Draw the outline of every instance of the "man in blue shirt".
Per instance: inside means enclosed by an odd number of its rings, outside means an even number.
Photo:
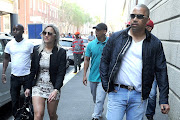
[[[90,60],[91,57],[91,66],[90,71],[89,78],[91,93],[92,94],[94,103],[95,103],[94,112],[92,115],[93,119],[91,120],[99,120],[101,116],[102,117],[104,101],[106,96],[106,92],[103,90],[100,76],[99,69],[100,61],[102,52],[105,45],[108,39],[107,39],[106,35],[107,31],[107,27],[106,24],[102,23],[100,23],[92,29],[96,29],[96,39],[90,42],[87,47],[85,55],[84,66],[84,70],[83,83],[86,87],[87,85],[87,79],[86,74],[89,66]]]
[[[70,32],[66,37],[67,38],[73,38]]]

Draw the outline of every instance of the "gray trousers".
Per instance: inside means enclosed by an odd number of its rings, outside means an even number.
[[[74,54],[74,67],[76,72],[77,70],[77,66],[81,67],[80,63],[81,65],[81,58],[82,54],[75,54],[74,52],[73,56]]]
[[[106,96],[107,93],[104,91],[102,87],[102,83],[100,82],[91,82],[90,80],[90,85],[91,93],[93,97],[93,100],[95,104],[94,111],[92,115],[93,118],[101,119],[99,118],[103,116],[102,115],[104,108],[103,109],[104,103]]]

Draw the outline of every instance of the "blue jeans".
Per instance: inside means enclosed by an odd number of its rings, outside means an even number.
[[[148,103],[146,112],[146,116],[154,116],[156,107],[156,103],[157,89],[157,82],[158,81],[154,80],[150,94],[148,99]]]
[[[10,92],[12,101],[12,111],[14,118],[15,116],[15,115],[17,111],[17,110],[20,106],[19,105],[20,96],[21,86],[23,86],[24,91],[25,91],[27,87],[27,83],[29,79],[29,75],[19,77],[12,75],[11,74],[11,79],[10,86],[11,84],[10,88]]]
[[[102,85],[102,83],[100,82],[90,82],[91,94],[92,94],[94,103],[95,103],[94,112],[92,115],[93,118],[96,118],[98,119],[103,116],[102,115],[104,109],[103,107],[106,96],[107,93],[103,90]]]
[[[141,97],[141,93],[134,90],[130,91],[128,89],[117,87],[114,88],[117,90],[117,94],[116,92],[110,92],[108,95],[107,116],[106,114],[107,120],[123,120],[124,115],[126,114],[126,120],[143,120],[143,116],[144,116],[147,104],[147,100],[142,100]]]

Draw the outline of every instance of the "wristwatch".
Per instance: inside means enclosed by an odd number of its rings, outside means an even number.
[[[53,90],[56,91],[58,93],[60,92],[56,89]]]

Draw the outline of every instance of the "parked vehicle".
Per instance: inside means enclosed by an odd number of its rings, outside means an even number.
[[[89,40],[88,42],[88,38],[84,37],[82,37],[84,46],[84,51],[86,51],[86,47],[87,47]],[[85,52],[83,55],[85,59]]]
[[[0,107],[4,105],[10,101],[11,101],[10,90],[10,83],[11,67],[11,62],[10,64],[9,62],[8,67],[6,71],[6,75],[7,83],[5,84],[4,85],[0,79]],[[2,74],[3,62],[4,57],[4,53],[5,45],[6,45],[8,41],[9,41],[14,37],[10,37],[8,34],[8,36],[5,34],[1,33],[0,36],[0,75]]]
[[[72,38],[60,38],[59,44],[67,51],[68,60],[70,63],[71,64],[75,63],[74,62],[74,58],[72,50],[72,43],[74,39]],[[88,43],[87,43],[86,39],[83,39],[84,42],[85,40],[84,44],[85,48],[84,51],[86,50],[86,47]],[[81,59],[83,60],[84,58],[84,53],[83,54]]]
[[[88,39],[86,38],[82,38],[83,40],[84,47],[86,48],[88,44]]]
[[[67,55],[67,61],[71,64],[75,63],[74,62],[74,58],[72,50],[72,41],[75,39],[71,38],[60,38],[59,44],[63,47],[61,48],[64,48],[67,52],[66,51]]]
[[[42,39],[27,39],[32,42],[34,46],[38,45],[42,43]]]

